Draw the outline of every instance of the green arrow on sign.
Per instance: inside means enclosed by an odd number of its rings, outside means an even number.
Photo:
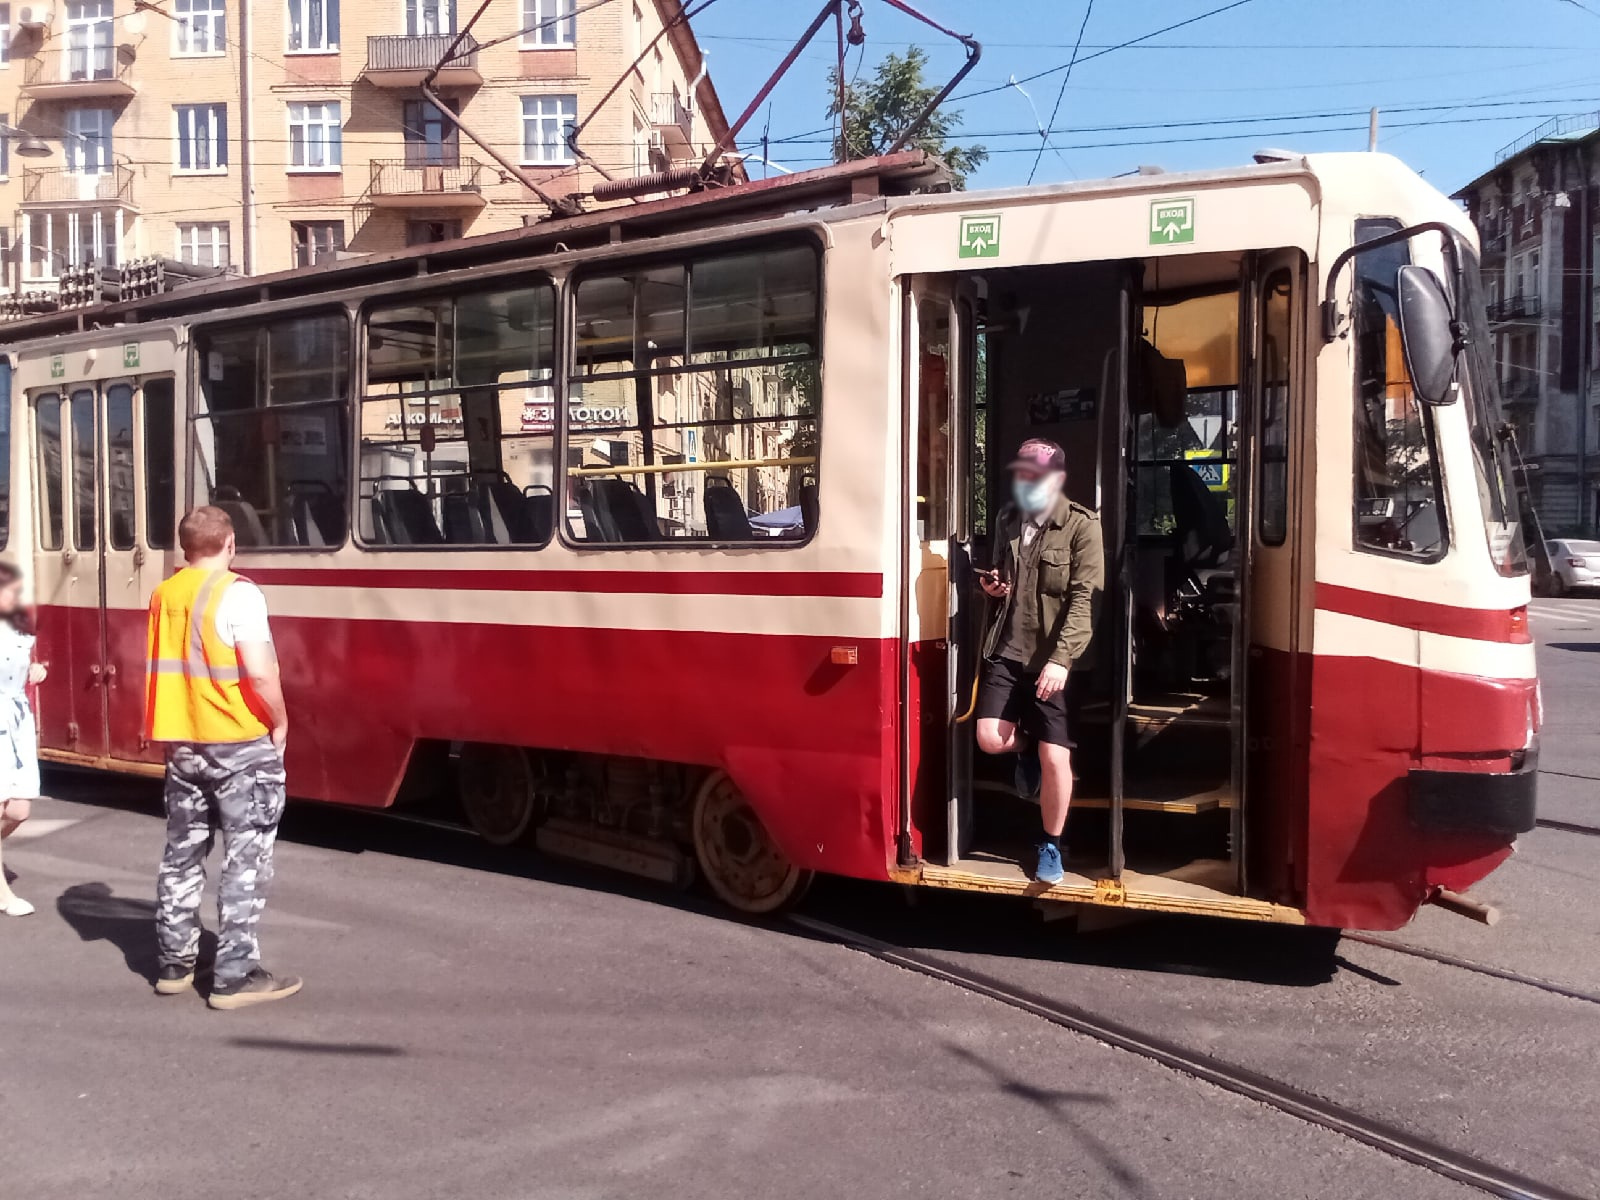
[[[1194,198],[1152,200],[1150,207],[1151,216],[1148,242],[1153,245],[1169,245],[1193,242],[1195,237]]]

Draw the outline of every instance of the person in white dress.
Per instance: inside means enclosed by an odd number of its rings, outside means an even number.
[[[16,566],[0,561],[0,847],[30,815],[32,802],[41,793],[35,722],[28,689],[46,679],[46,666],[33,660],[35,640],[31,618],[22,605],[22,574]],[[0,916],[26,916],[35,912],[33,905],[13,893],[0,859]]]

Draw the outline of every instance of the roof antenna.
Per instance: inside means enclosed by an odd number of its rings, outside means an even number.
[[[555,197],[546,192],[518,166],[514,164],[468,126],[435,91],[433,85],[441,71],[457,57],[457,49],[468,37],[472,28],[488,8],[493,0],[484,0],[468,22],[455,37],[419,85],[419,91],[435,110],[495,161],[508,175],[522,183],[546,206],[551,216],[570,216],[582,212],[579,203],[572,197]]]

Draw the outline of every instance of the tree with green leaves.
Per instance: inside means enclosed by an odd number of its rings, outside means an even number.
[[[845,90],[845,136],[834,138],[833,155],[836,163],[882,154],[940,90],[923,82],[927,53],[914,45],[903,55],[891,52],[878,63],[872,81],[848,84]],[[960,113],[942,108],[933,112],[909,144],[943,160],[949,168],[954,189],[963,189],[969,174],[989,158],[983,145],[955,146],[947,144],[960,122]],[[830,76],[829,118],[839,117],[839,76],[836,69]]]

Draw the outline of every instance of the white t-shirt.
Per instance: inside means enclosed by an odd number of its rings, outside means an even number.
[[[240,641],[262,643],[272,643],[266,600],[258,586],[244,579],[236,579],[226,589],[215,611],[218,638],[231,649]]]

